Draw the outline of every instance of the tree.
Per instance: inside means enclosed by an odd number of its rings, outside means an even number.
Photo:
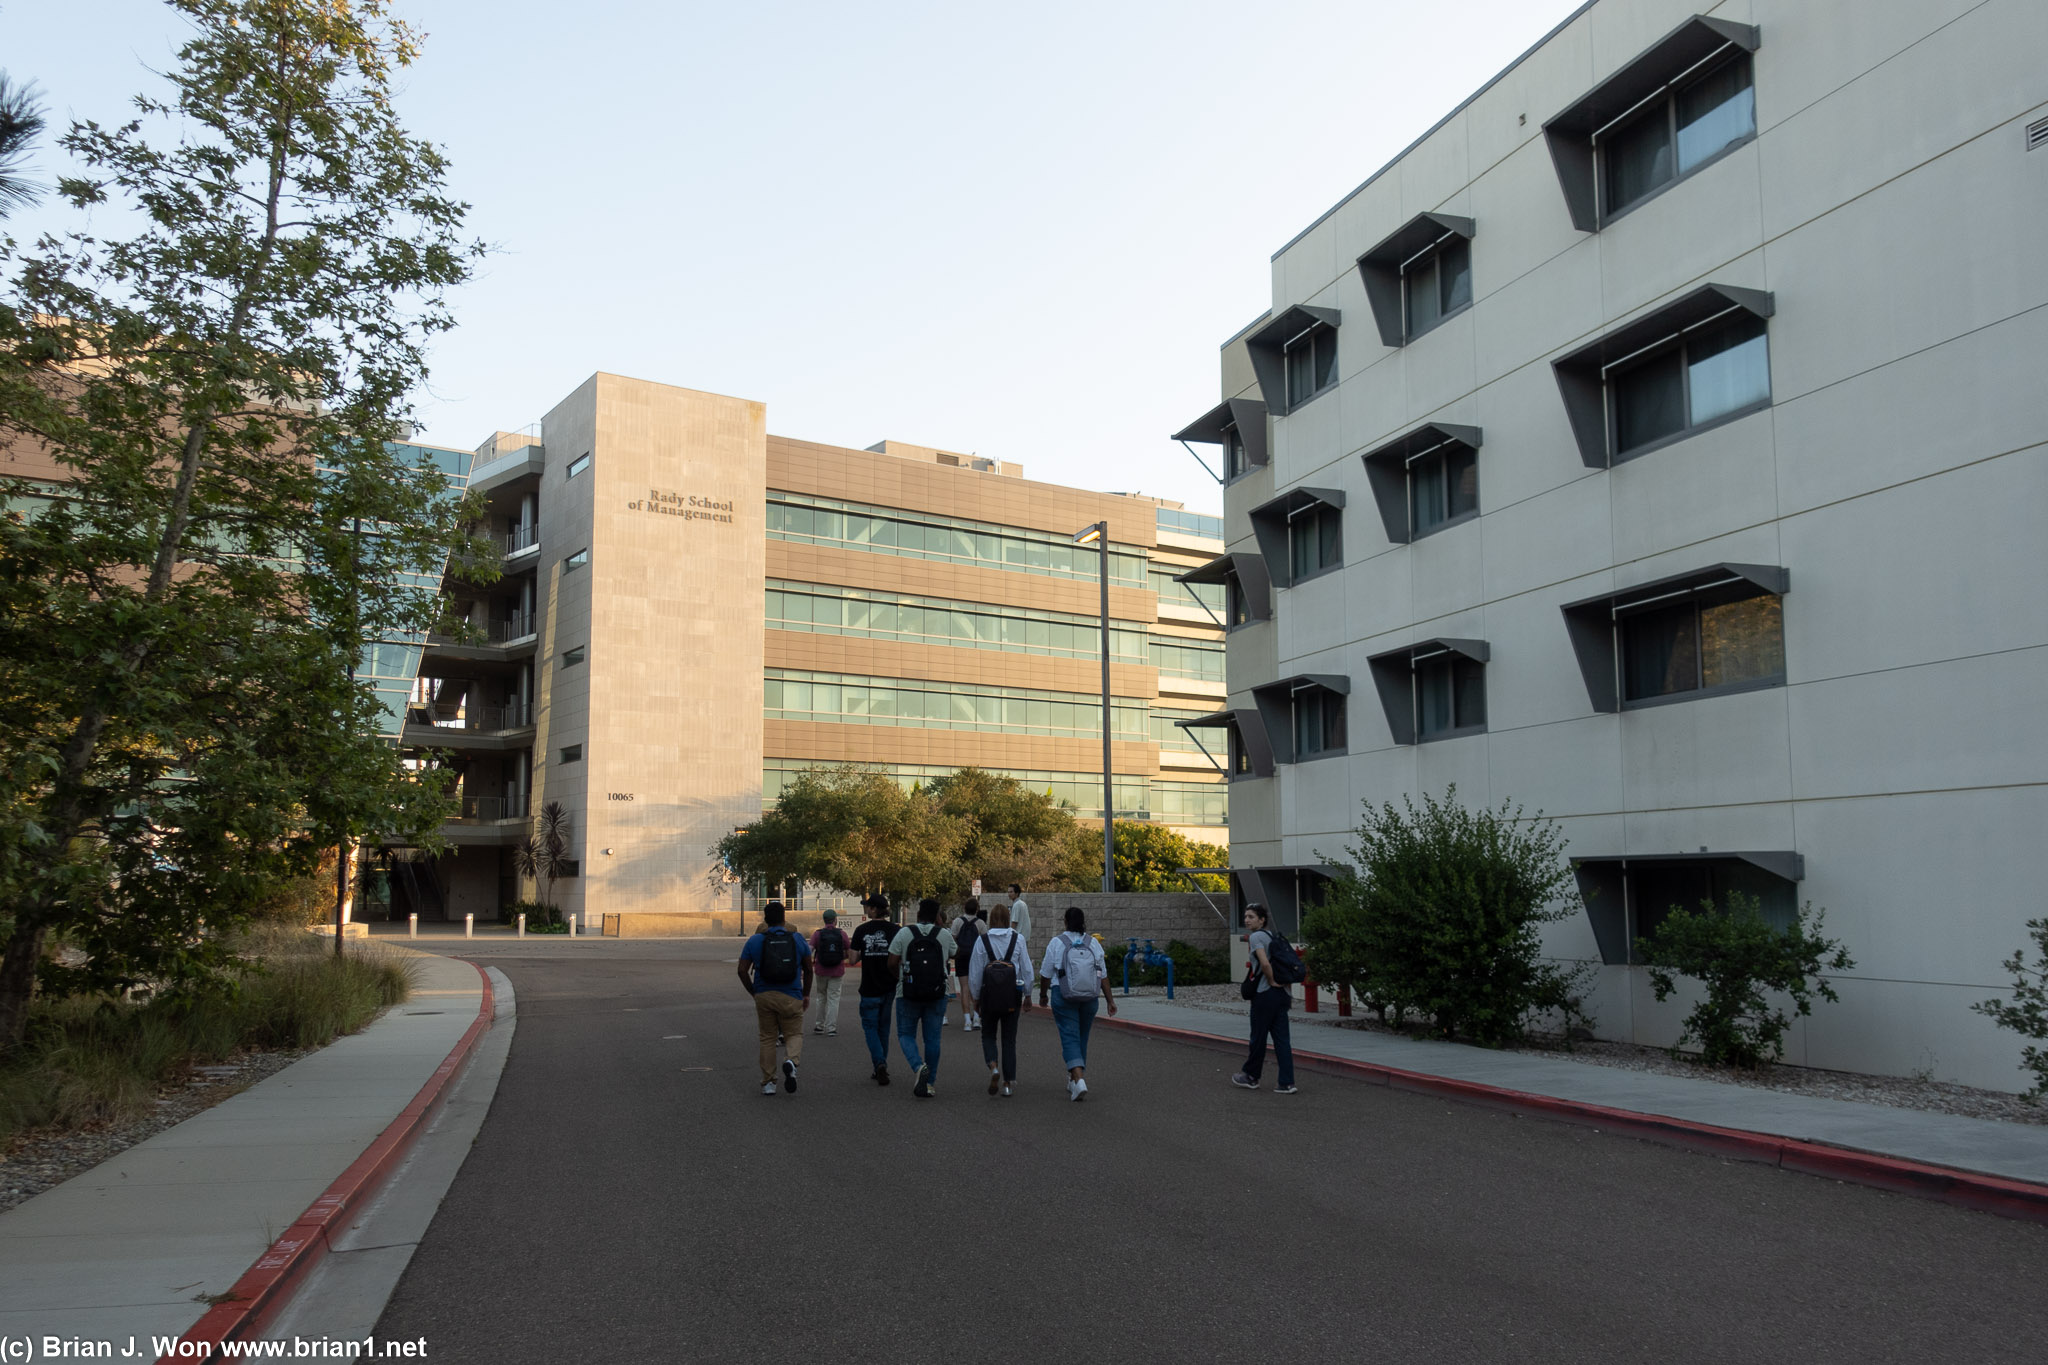
[[[1189,892],[1191,881],[1205,891],[1227,891],[1227,883],[1222,877],[1197,877],[1192,879],[1178,875],[1177,869],[1192,867],[1229,867],[1229,852],[1221,846],[1193,841],[1164,826],[1126,821],[1117,823],[1114,836],[1115,887],[1118,892]]]
[[[143,96],[126,124],[75,123],[58,143],[81,167],[56,187],[74,210],[125,204],[134,235],[108,240],[85,228],[20,249],[0,244],[0,429],[61,469],[57,484],[8,480],[0,494],[16,510],[0,522],[0,1049],[18,1043],[33,986],[103,989],[149,980],[171,986],[211,978],[227,953],[218,928],[247,913],[261,889],[313,866],[319,852],[373,832],[427,842],[450,807],[445,776],[411,774],[376,736],[374,697],[348,675],[366,640],[417,638],[437,610],[432,591],[466,514],[440,475],[397,448],[424,372],[426,340],[451,325],[444,293],[468,276],[478,249],[460,240],[464,206],[447,196],[443,156],[398,124],[391,83],[418,48],[380,0],[173,0],[193,25],[161,98]],[[52,932],[85,951],[83,965],[61,968],[42,959]]]
[[[1996,1023],[2038,1043],[2048,1042],[2048,918],[2029,920],[2026,926],[2038,952],[2034,967],[2028,967],[2024,948],[2001,964],[2014,977],[2013,1000],[1994,999],[1974,1004],[1972,1009],[1993,1019]],[[2027,1096],[2035,1100],[2048,1099],[2048,1047],[2028,1045],[2022,1051],[2022,1064],[2032,1072],[2036,1083]]]
[[[40,189],[25,175],[25,159],[29,149],[45,127],[45,119],[34,84],[23,85],[12,80],[4,70],[0,70],[0,218],[40,198]]]
[[[938,894],[954,882],[963,832],[960,821],[943,813],[929,792],[908,792],[887,773],[852,765],[813,767],[797,774],[784,788],[775,807],[748,828],[722,838],[710,851],[728,871],[747,880],[764,879],[773,884],[792,878],[822,883],[846,892],[862,894],[886,890],[914,894]]]
[[[1696,1043],[1705,1062],[1754,1068],[1783,1057],[1783,1036],[1792,1019],[1782,1008],[1773,1007],[1766,991],[1784,992],[1800,1017],[1810,1015],[1813,995],[1833,1003],[1839,998],[1821,972],[1851,970],[1855,964],[1842,945],[1821,935],[1825,914],[1803,906],[1789,926],[1781,930],[1764,920],[1756,897],[1733,891],[1722,909],[1705,899],[1695,911],[1677,905],[1638,946],[1658,1002],[1674,993],[1678,974],[1695,978],[1705,986],[1705,994],[1688,1015],[1674,1052]]]
[[[553,900],[553,885],[570,861],[572,819],[560,801],[549,801],[543,804],[536,818],[533,830],[514,850],[515,867],[520,875],[541,881],[544,885],[542,900],[549,913],[549,923],[560,921],[560,913]]]
[[[1030,890],[1066,889],[1072,878],[1073,845],[1077,828],[1072,812],[1048,793],[1034,792],[1015,779],[970,766],[934,780],[926,789],[941,814],[959,823],[962,839],[955,854],[956,868],[946,880],[963,887],[978,877],[992,889],[1014,882]],[[1099,866],[1099,832],[1084,831],[1094,850],[1092,866]]]
[[[1457,803],[1454,785],[1441,800],[1426,794],[1421,803],[1366,805],[1349,854],[1353,863],[1331,884],[1324,902],[1305,916],[1304,933],[1317,979],[1356,992],[1365,1003],[1398,1027],[1413,1016],[1435,1034],[1494,1046],[1520,1038],[1535,1015],[1555,1011],[1568,1027],[1582,1016],[1580,996],[1586,969],[1563,969],[1541,956],[1540,926],[1571,914],[1563,895],[1573,878],[1562,856],[1565,840],[1553,821],[1505,802],[1498,810],[1470,810]]]

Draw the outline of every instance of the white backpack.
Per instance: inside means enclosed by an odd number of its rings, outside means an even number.
[[[1093,1000],[1100,996],[1100,980],[1097,974],[1093,945],[1084,937],[1078,945],[1070,936],[1062,935],[1063,953],[1058,970],[1060,991],[1065,999],[1071,1001]],[[1078,964],[1072,964],[1076,952],[1080,953],[1082,961]]]

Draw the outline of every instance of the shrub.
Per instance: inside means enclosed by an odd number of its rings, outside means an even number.
[[[1174,987],[1229,983],[1232,978],[1228,951],[1206,950],[1179,940],[1172,940],[1162,949],[1174,962]],[[1127,940],[1105,945],[1110,986],[1121,989],[1123,961],[1129,950]],[[1131,980],[1133,986],[1165,986],[1167,971],[1162,965],[1133,969]]]
[[[2034,968],[2027,967],[2024,947],[2001,965],[2014,976],[2012,1004],[1998,998],[1977,1003],[1972,1008],[2026,1038],[2048,1043],[2048,918],[2031,920],[2026,924],[2040,955]],[[2048,1097],[2048,1047],[2028,1046],[2022,1052],[2022,1065],[2032,1072],[2036,1083],[2026,1098],[2038,1101]]]
[[[516,923],[518,916],[523,913],[527,916],[526,928],[529,933],[567,933],[567,925],[562,913],[558,908],[536,901],[517,901],[506,906],[502,913],[503,921],[508,924]]]
[[[1459,806],[1454,785],[1443,797],[1366,807],[1349,853],[1352,861],[1304,920],[1304,937],[1314,978],[1335,987],[1353,989],[1365,1004],[1398,1028],[1413,1020],[1431,1033],[1492,1046],[1514,1041],[1544,1012],[1561,1014],[1564,1029],[1585,1018],[1580,995],[1591,967],[1564,968],[1541,957],[1540,926],[1572,913],[1562,897],[1572,877],[1561,855],[1565,839],[1552,821],[1505,803],[1496,811]]]
[[[1697,912],[1674,906],[1664,922],[1638,944],[1658,1001],[1666,1000],[1676,988],[1675,975],[1693,977],[1706,987],[1706,995],[1687,1016],[1674,1054],[1695,1043],[1704,1062],[1755,1068],[1783,1057],[1782,1038],[1792,1018],[1769,1002],[1766,991],[1784,992],[1800,1017],[1810,1015],[1813,996],[1835,1003],[1839,998],[1821,972],[1852,970],[1854,962],[1840,944],[1821,935],[1825,912],[1802,906],[1791,926],[1781,930],[1764,921],[1755,897],[1731,891],[1722,910],[1703,900]]]

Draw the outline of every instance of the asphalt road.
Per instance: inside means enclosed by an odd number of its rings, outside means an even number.
[[[2038,1361],[2048,1355],[2048,1227],[1309,1072],[1292,1098],[1230,1088],[1231,1055],[1098,1028],[1085,1103],[1066,1101],[1052,1024],[1041,1011],[1023,1022],[1018,1096],[989,1099],[976,1036],[951,1026],[936,1099],[915,1101],[907,1084],[873,1085],[850,994],[836,1039],[809,1037],[797,1095],[760,1096],[752,1008],[733,978],[732,943],[506,945],[460,954],[504,968],[518,989],[518,1031],[489,1119],[377,1328],[381,1338],[426,1338],[431,1361],[1232,1361]]]

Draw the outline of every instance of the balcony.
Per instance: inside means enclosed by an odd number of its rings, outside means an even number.
[[[489,621],[488,638],[492,644],[504,644],[526,639],[536,634],[536,617],[533,612],[512,615],[505,619]]]
[[[403,746],[411,748],[440,748],[476,752],[507,752],[530,747],[531,736],[522,732],[533,725],[531,703],[509,703],[501,705],[475,705],[466,707],[463,716],[451,718],[420,719],[417,711],[406,723],[401,740]]]
[[[456,818],[461,820],[487,822],[525,819],[528,812],[528,797],[522,795],[489,797],[463,797],[460,813]]]
[[[503,557],[509,561],[538,551],[539,539],[537,526],[516,526],[501,537]]]

